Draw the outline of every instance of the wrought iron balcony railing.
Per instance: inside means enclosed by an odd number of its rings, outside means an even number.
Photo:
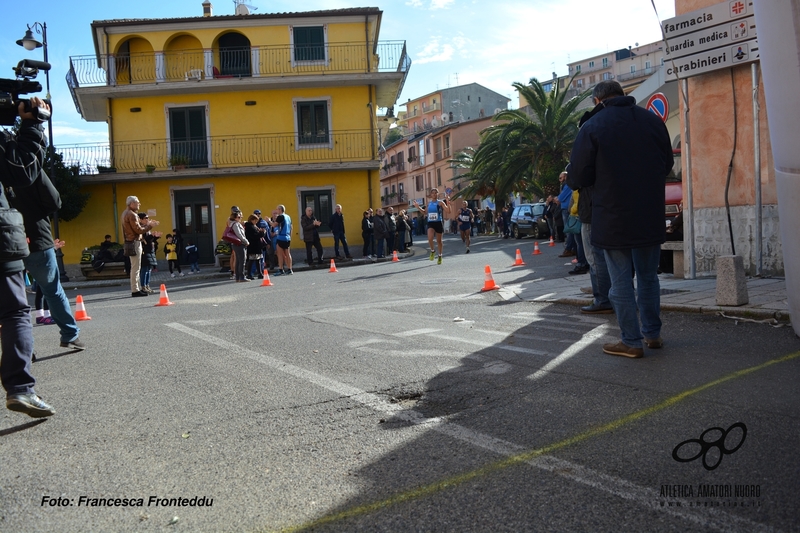
[[[239,49],[190,50],[140,53],[120,55],[107,54],[71,57],[67,83],[71,89],[101,85],[116,86],[248,77],[258,77],[345,73],[390,72],[407,73],[411,64],[404,41],[378,42],[375,53],[371,44],[359,43],[331,43],[309,47],[290,46],[257,46]]]
[[[348,131],[310,136],[317,144],[303,143],[304,136],[294,134],[272,134],[229,136],[212,136],[197,140],[182,140],[158,139],[109,143],[97,143],[58,147],[65,165],[79,167],[81,174],[93,174],[107,172],[131,173],[173,170],[181,168],[215,168],[254,167],[285,164],[300,164],[369,161],[376,160],[372,150],[372,133],[368,131]]]
[[[621,82],[648,76],[652,75],[654,73],[662,67],[658,64],[656,67],[652,67],[643,69],[628,73],[625,73],[617,75],[617,79]]]

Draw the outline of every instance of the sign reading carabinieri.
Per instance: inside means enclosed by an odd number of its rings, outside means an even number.
[[[719,69],[731,67],[739,64],[751,62],[759,59],[759,50],[757,41],[753,40],[735,45],[716,49],[672,60],[665,61],[666,73],[667,78],[677,77],[685,78]]]

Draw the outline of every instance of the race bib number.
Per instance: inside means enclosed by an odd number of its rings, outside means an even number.
[[[465,223],[470,221],[470,217],[467,215],[461,215],[460,219],[461,219],[462,222],[466,222]]]
[[[428,213],[428,221],[431,222],[435,222],[439,221],[439,214],[437,213]]]

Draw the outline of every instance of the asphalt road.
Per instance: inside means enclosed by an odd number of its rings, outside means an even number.
[[[274,286],[186,278],[168,286],[172,307],[154,307],[158,297],[132,299],[126,287],[81,291],[91,321],[81,323],[86,352],[62,352],[55,328],[35,326],[37,391],[58,410],[54,417],[40,422],[9,411],[0,412],[0,532],[174,531],[209,532],[230,531],[800,531],[800,420],[800,343],[790,329],[735,322],[707,315],[663,314],[665,347],[636,361],[602,354],[601,344],[618,339],[614,315],[584,316],[575,307],[504,299],[498,291],[482,292],[486,264],[499,284],[523,284],[564,274],[570,267],[557,258],[525,255],[526,267],[509,268],[519,246],[529,255],[533,242],[480,238],[466,256],[459,242],[449,238],[442,266],[429,261],[423,250],[406,260],[273,277]],[[673,449],[713,427],[704,437],[705,450],[695,441],[678,450],[679,459],[706,453],[694,461],[676,462]]]

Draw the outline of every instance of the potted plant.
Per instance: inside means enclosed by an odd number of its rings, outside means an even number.
[[[112,166],[106,166],[98,165],[97,167],[98,173],[112,173],[116,172],[116,168]]]
[[[169,165],[175,170],[184,169],[188,166],[189,162],[188,156],[181,154],[173,154],[169,160]]]
[[[417,158],[413,156],[409,156],[408,158],[408,162],[411,163],[415,161],[416,159]]]
[[[153,165],[149,165],[149,164],[145,166],[146,173],[150,174],[154,173],[156,167]]]

